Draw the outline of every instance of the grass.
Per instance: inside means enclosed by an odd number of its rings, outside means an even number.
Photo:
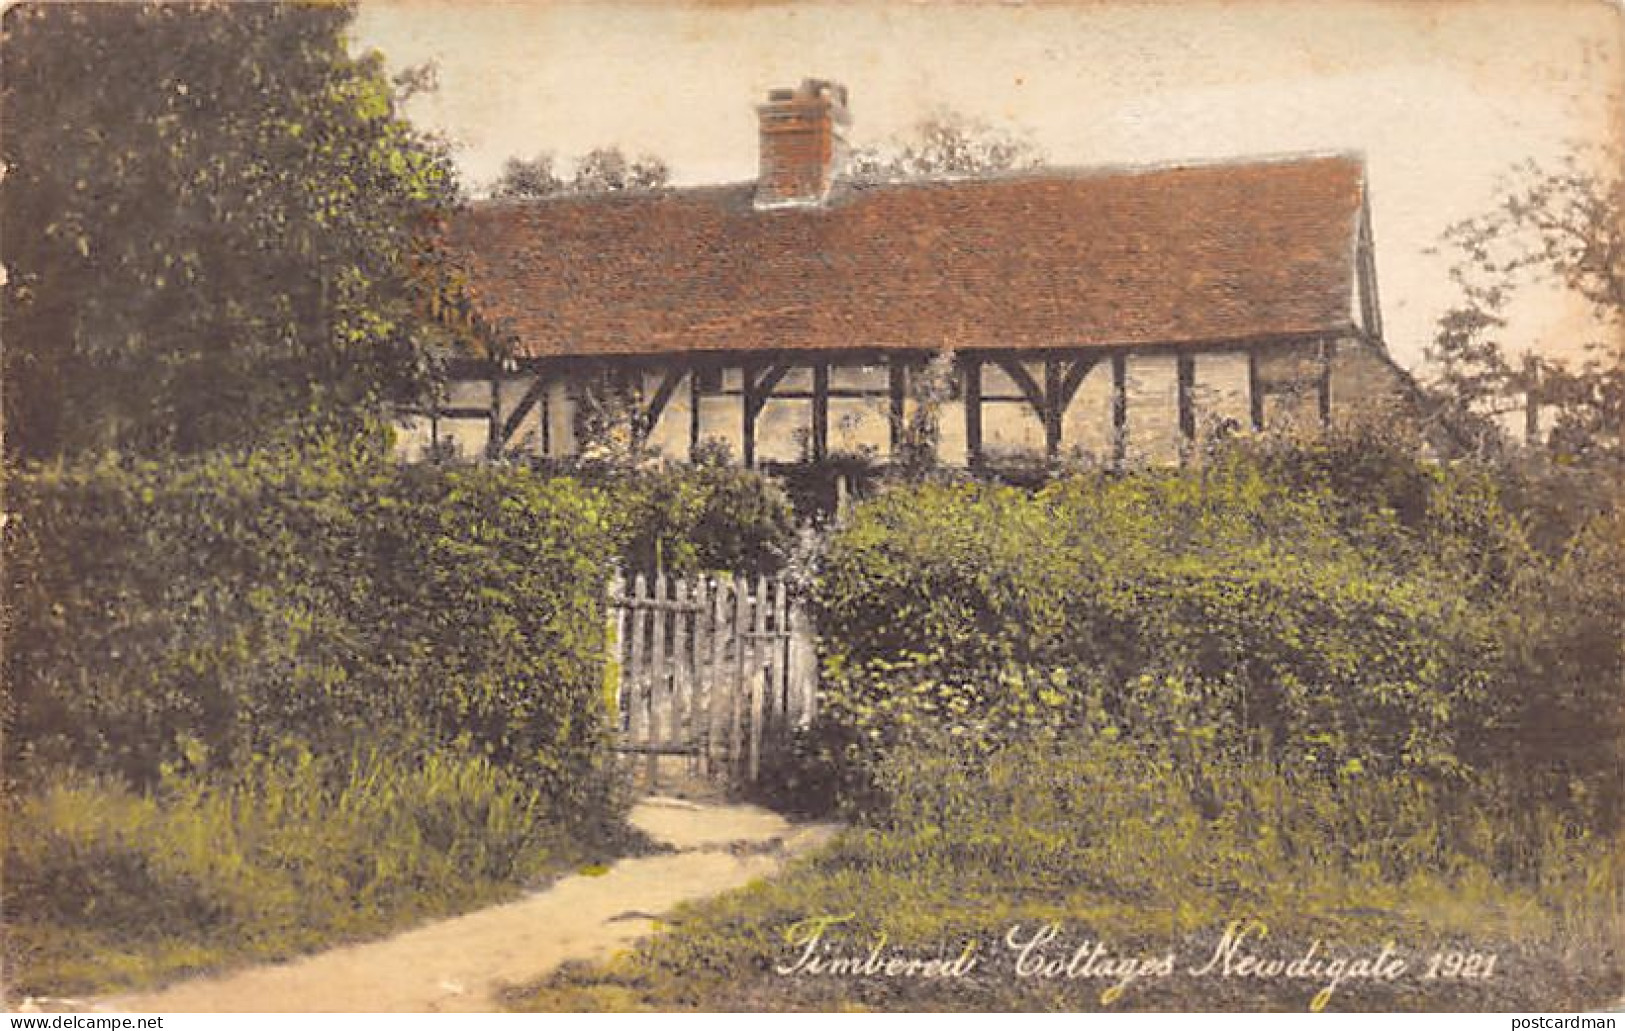
[[[1330,978],[1221,976],[1222,966],[1198,976],[1232,921],[1261,921],[1269,935],[1241,950],[1293,960],[1318,939],[1321,959],[1372,960],[1390,941],[1408,969],[1392,981],[1348,976],[1321,1002],[1328,1010],[1532,1010],[1592,1006],[1618,997],[1625,985],[1619,952],[1622,857],[1619,843],[1588,838],[1544,815],[1524,822],[1525,847],[1508,849],[1511,816],[1460,805],[1419,783],[1350,781],[1320,785],[1261,763],[1236,759],[1212,774],[1206,794],[1193,797],[1185,767],[1124,744],[1051,743],[1014,746],[982,763],[939,749],[900,752],[881,772],[887,807],[781,877],[678,912],[669,931],[600,966],[571,966],[509,1000],[520,1010],[1306,1010]],[[829,918],[813,954],[865,959],[878,943],[885,958],[953,960],[972,942],[977,965],[962,977],[781,971],[804,954],[816,918]],[[1052,923],[1056,937],[1028,957],[1068,960],[1085,941],[1102,944],[1091,975],[1021,976],[1006,937],[1017,926],[1018,944]],[[1488,976],[1426,977],[1434,952],[1441,953],[1438,974],[1469,967],[1448,954],[1496,956]],[[1126,960],[1164,957],[1177,954],[1166,977],[1151,969],[1123,984]]]
[[[160,789],[142,794],[110,779],[66,774],[6,805],[5,953],[9,996],[72,996],[148,988],[172,979],[249,962],[280,959],[340,942],[356,941],[507,898],[567,870],[635,845],[611,812],[598,825],[567,827],[517,778],[477,756],[438,751],[416,759],[375,752],[339,764],[293,748],[228,777],[170,772]]]

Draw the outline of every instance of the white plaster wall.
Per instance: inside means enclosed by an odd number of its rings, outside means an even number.
[[[426,457],[432,444],[431,421],[427,416],[408,415],[398,418],[394,426],[394,436],[391,454],[396,460],[409,462],[418,461]]]
[[[756,462],[800,462],[810,457],[810,437],[812,421],[812,404],[810,400],[771,398],[763,406],[756,423]]]
[[[653,426],[645,443],[646,448],[666,458],[676,461],[688,461],[690,454],[691,412],[692,408],[690,378],[686,375],[679,384]],[[654,397],[664,379],[663,375],[646,373],[643,378],[642,388],[645,405]]]
[[[1042,420],[1030,404],[1024,401],[984,401],[982,408],[983,438],[983,454],[990,458],[1021,457],[1042,457],[1045,453],[1045,436]]]
[[[890,440],[889,399],[882,398],[831,398],[829,404],[829,424],[828,447],[831,455],[854,455],[865,452],[884,457],[888,453]]]
[[[738,463],[743,461],[743,419],[742,398],[738,396],[712,396],[702,396],[700,403],[700,439],[702,443],[709,441],[720,441],[728,446],[733,462]],[[728,374],[725,370],[724,381],[726,385]],[[734,374],[737,383],[737,370],[732,370]]]
[[[1131,356],[1126,364],[1127,423],[1127,459],[1130,464],[1176,464],[1180,457],[1180,434],[1177,397],[1177,362],[1173,355]]]
[[[1088,373],[1063,416],[1061,454],[1066,458],[1110,462],[1114,455],[1112,416],[1113,391],[1110,357],[1104,355]]]
[[[1248,390],[1248,359],[1243,351],[1197,355],[1195,363],[1195,389],[1193,403],[1199,435],[1209,434],[1225,420],[1232,420],[1238,430],[1250,429],[1250,400]]]
[[[575,454],[577,449],[574,431],[575,403],[566,382],[556,381],[549,384],[547,391],[547,415],[549,430],[549,445],[547,457],[559,458]]]

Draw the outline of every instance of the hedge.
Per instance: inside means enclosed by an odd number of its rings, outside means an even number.
[[[1329,776],[1407,772],[1445,784],[1499,777],[1544,802],[1585,796],[1585,808],[1605,822],[1617,818],[1620,724],[1613,698],[1621,670],[1621,579],[1602,568],[1622,551],[1619,519],[1598,521],[1560,561],[1522,546],[1523,527],[1497,503],[1493,476],[1417,463],[1392,478],[1407,494],[1405,506],[1386,505],[1373,491],[1354,499],[1255,456],[1240,453],[1200,468],[1072,477],[1035,492],[988,484],[899,485],[862,504],[833,538],[815,592],[825,649],[826,711],[823,751],[866,768],[912,725],[948,726],[970,745],[992,749],[1046,727],[1088,725],[1087,707],[1098,704],[1125,726],[1204,747],[1245,747]]]
[[[294,453],[246,453],[167,463],[116,461],[26,468],[10,476],[6,549],[11,606],[5,673],[12,692],[5,744],[22,770],[63,767],[118,775],[138,787],[185,768],[237,769],[291,740],[333,757],[368,747],[427,751],[443,745],[473,750],[532,783],[560,814],[589,814],[608,791],[601,672],[603,580],[616,547],[603,496],[570,480],[501,467],[400,467],[368,455],[330,447]]]

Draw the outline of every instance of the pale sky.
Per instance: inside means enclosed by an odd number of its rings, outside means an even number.
[[[409,104],[412,119],[453,139],[466,186],[480,194],[508,157],[553,152],[563,163],[599,144],[658,155],[671,165],[677,185],[750,180],[757,170],[755,106],[770,89],[818,76],[849,87],[853,144],[881,141],[934,113],[951,110],[1027,137],[1057,166],[1126,165],[1330,150],[1363,152],[1368,162],[1380,290],[1389,346],[1401,363],[1416,369],[1437,317],[1453,300],[1448,254],[1427,254],[1445,227],[1492,204],[1498,177],[1521,159],[1555,159],[1581,144],[1620,145],[1625,137],[1625,9],[1611,0],[1272,0],[1036,3],[849,2],[839,3],[544,3],[432,0],[364,0],[355,32],[359,46],[380,48],[394,67],[434,60],[441,87]],[[1547,353],[1571,353],[1597,331],[1585,313],[1550,293],[1520,307],[1512,336]]]

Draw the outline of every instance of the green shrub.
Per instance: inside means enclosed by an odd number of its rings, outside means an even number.
[[[796,538],[795,514],[787,493],[773,478],[754,470],[713,464],[651,468],[586,468],[580,471],[585,481],[600,488],[610,501],[609,514],[623,565],[633,571],[680,573],[721,570],[768,576],[780,570],[792,554]]]
[[[570,481],[499,467],[399,467],[372,457],[329,449],[290,453],[252,453],[165,464],[112,462],[28,469],[10,476],[6,550],[12,605],[5,674],[13,695],[6,747],[22,768],[68,766],[119,774],[138,786],[154,784],[163,765],[204,759],[211,768],[232,770],[288,738],[324,755],[345,755],[365,743],[410,750],[462,742],[540,786],[559,818],[596,819],[610,793],[601,689],[602,591],[613,542],[602,496]]]
[[[1419,773],[1441,784],[1496,777],[1547,803],[1582,795],[1601,828],[1619,794],[1620,721],[1600,712],[1621,668],[1621,577],[1605,568],[1620,548],[1600,521],[1557,563],[1522,545],[1522,523],[1498,505],[1495,477],[1478,468],[1343,469],[1338,483],[1326,482],[1317,452],[1294,459],[1237,452],[1192,469],[1072,477],[1035,492],[982,484],[896,486],[859,506],[833,537],[815,595],[826,650],[824,750],[862,776],[927,699],[968,738],[1010,743],[1056,721],[1075,726],[1087,707],[1079,686],[1099,694],[1101,707],[1137,735],[1204,734],[1331,778],[1346,768]],[[1007,718],[1030,701],[1032,684],[1058,684],[1068,701],[1042,707],[1041,720]]]

